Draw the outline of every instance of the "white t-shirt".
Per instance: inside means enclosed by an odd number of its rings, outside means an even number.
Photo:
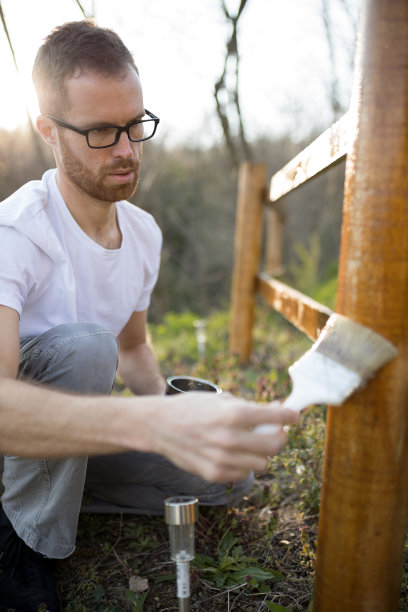
[[[54,170],[48,170],[40,181],[29,182],[0,204],[0,303],[16,310],[20,316],[20,337],[36,336],[59,324],[85,321],[97,323],[118,335],[134,311],[143,311],[148,307],[151,293],[158,277],[162,237],[160,229],[150,214],[126,201],[116,202],[117,215],[122,237],[120,249],[111,250],[101,247],[82,231],[70,213],[57,187]]]

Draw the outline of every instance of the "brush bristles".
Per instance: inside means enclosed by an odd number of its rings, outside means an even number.
[[[376,332],[337,313],[333,313],[329,318],[317,341],[310,350],[314,350],[339,363],[358,374],[361,378],[363,383],[372,376],[381,367],[387,363],[397,355],[397,350],[394,345]]]

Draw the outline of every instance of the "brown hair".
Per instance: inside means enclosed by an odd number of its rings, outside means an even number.
[[[39,101],[41,113],[58,114],[67,106],[67,98],[65,90],[65,80],[78,71],[83,72],[94,72],[108,76],[124,74],[130,66],[138,72],[132,55],[120,38],[113,30],[98,27],[92,19],[86,19],[81,21],[69,22],[57,27],[49,34],[40,48],[35,59],[32,76]]]

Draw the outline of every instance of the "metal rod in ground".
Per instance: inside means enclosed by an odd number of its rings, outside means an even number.
[[[190,598],[179,598],[179,612],[190,612]]]
[[[177,594],[179,605],[179,611],[181,612],[190,611],[190,569],[188,561],[179,561],[176,563],[177,573]]]

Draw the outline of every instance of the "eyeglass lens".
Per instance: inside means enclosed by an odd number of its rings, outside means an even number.
[[[118,128],[114,127],[103,127],[89,130],[88,135],[88,142],[91,147],[104,147],[112,145],[115,141],[117,136]],[[149,138],[153,135],[155,128],[155,121],[148,119],[141,122],[136,123],[128,127],[128,134],[131,140],[136,141]]]

